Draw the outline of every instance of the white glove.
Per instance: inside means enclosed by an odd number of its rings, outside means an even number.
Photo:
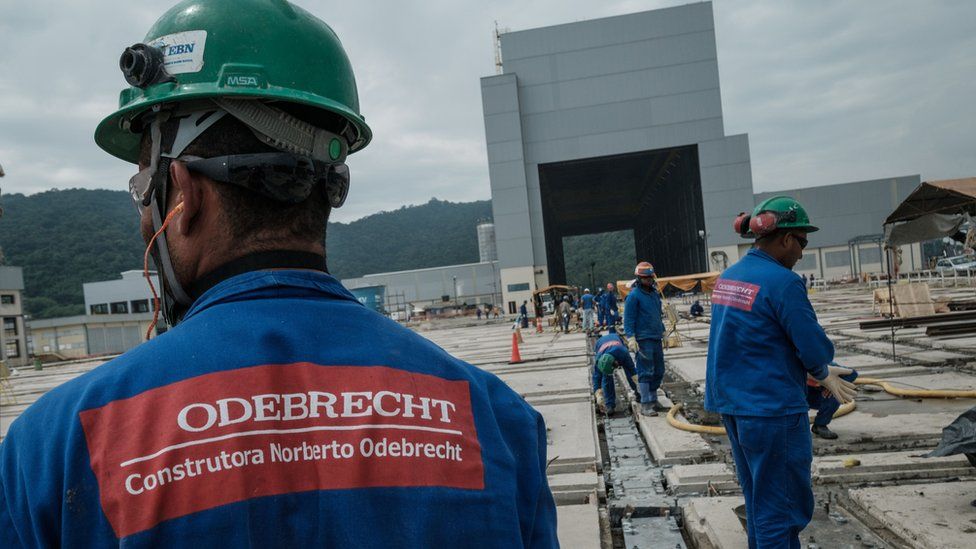
[[[603,390],[602,388],[595,390],[595,397],[597,406],[602,408],[604,405],[605,400],[604,397]]]
[[[853,401],[856,391],[856,385],[841,378],[842,375],[848,375],[853,372],[851,369],[837,366],[828,366],[829,374],[824,380],[818,380],[819,384],[830,392],[836,399],[842,403],[847,403]]]
[[[630,352],[635,353],[639,352],[639,347],[637,341],[635,337],[627,338],[627,345]]]

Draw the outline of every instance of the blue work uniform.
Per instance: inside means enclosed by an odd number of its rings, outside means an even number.
[[[627,383],[636,394],[640,393],[632,378],[636,375],[635,366],[625,343],[617,334],[608,334],[598,339],[594,346],[594,360],[591,377],[593,392],[602,387],[607,410],[613,410],[616,405],[615,385],[612,375],[603,374],[595,365],[603,354],[610,354],[619,366],[623,367]]]
[[[605,302],[606,292],[602,289],[599,294],[595,297],[596,307],[597,305],[598,325],[602,327],[606,325],[606,313]]]
[[[557,547],[555,506],[546,478],[546,430],[542,417],[498,378],[450,356],[436,345],[365,308],[330,275],[312,270],[251,271],[224,280],[199,296],[180,325],[44,395],[14,422],[0,448],[0,547],[240,547]]]
[[[655,286],[648,289],[636,282],[625,300],[624,313],[624,331],[627,336],[636,338],[639,350],[636,359],[636,363],[642,403],[652,403],[657,401],[657,391],[663,380],[665,369],[662,345],[663,329],[661,297]]]
[[[520,317],[520,324],[523,329],[528,328],[528,313],[527,308],[525,302],[519,307]]]
[[[581,296],[580,300],[582,311],[582,322],[584,331],[588,333],[594,329],[594,310],[595,300],[593,295],[587,292]]]
[[[798,534],[812,519],[814,503],[810,474],[812,442],[807,413],[806,375],[821,380],[825,378],[834,353],[833,345],[819,325],[801,278],[762,250],[752,249],[738,262],[726,270],[717,281],[712,296],[712,315],[706,374],[705,409],[720,413],[729,436],[746,504],[750,547],[799,547]]]
[[[616,293],[612,291],[607,291],[604,299],[605,311],[605,318],[607,325],[615,325],[619,320],[617,298]]]

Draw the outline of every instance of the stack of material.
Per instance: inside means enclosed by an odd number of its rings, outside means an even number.
[[[888,315],[894,309],[894,316],[902,318],[931,315],[936,313],[935,306],[930,294],[928,283],[911,283],[909,284],[898,284],[891,287],[891,293],[889,292],[889,288],[879,288],[874,290],[874,306],[876,314]],[[891,294],[894,296],[894,307],[891,303]]]

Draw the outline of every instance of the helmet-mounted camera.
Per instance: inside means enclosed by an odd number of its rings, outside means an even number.
[[[158,48],[142,43],[138,43],[125,49],[120,58],[119,65],[127,82],[132,86],[144,89],[155,84],[175,81],[174,77],[165,70],[163,52]]]

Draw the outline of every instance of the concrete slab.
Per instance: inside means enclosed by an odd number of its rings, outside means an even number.
[[[705,493],[709,492],[709,487],[719,492],[737,491],[739,487],[734,472],[726,463],[708,463],[693,465],[676,465],[666,470],[664,475],[667,483],[669,493],[674,494]]]
[[[639,414],[639,405],[635,405],[635,411],[639,428],[655,460],[661,465],[674,464],[699,463],[711,459],[714,455],[712,447],[698,434],[682,431],[674,428],[669,425],[664,414],[654,417],[647,417]]]
[[[588,402],[571,403],[535,406],[536,410],[542,414],[545,421],[548,433],[548,459],[555,460],[556,464],[567,461],[584,464],[594,464],[597,456],[595,423],[592,405],[589,401]]]
[[[748,546],[748,539],[747,534],[738,518],[734,513],[734,509],[745,502],[741,496],[728,497],[692,498],[683,507],[686,530],[694,546],[700,549],[744,548]]]
[[[511,388],[523,396],[536,395],[547,395],[577,393],[581,392],[586,394],[590,393],[589,374],[589,368],[585,363],[572,368],[561,368],[557,370],[551,370],[520,372],[507,372],[498,376]]]
[[[601,547],[599,515],[596,502],[587,504],[561,506],[557,507],[557,536],[561,547],[567,549],[592,549]]]
[[[850,490],[850,498],[865,512],[901,538],[910,546],[925,549],[970,549],[976,546],[976,514],[970,502],[976,495],[976,481],[901,486],[875,487]]]
[[[667,359],[667,363],[670,367],[672,371],[686,381],[691,382],[704,382],[706,377],[706,364],[707,360],[705,356],[693,357]]]
[[[814,457],[812,471],[814,482],[825,484],[834,483],[876,482],[928,478],[943,478],[961,476],[976,475],[976,471],[963,455],[934,458],[926,458],[920,457],[925,451],[912,451],[877,453],[863,453]],[[860,464],[852,467],[845,467],[844,462],[849,459],[858,459]]]
[[[972,390],[976,389],[976,376],[969,374],[951,371],[948,371],[936,374],[921,375],[906,377],[887,377],[886,380],[898,386],[906,388],[943,389],[966,390]]]

